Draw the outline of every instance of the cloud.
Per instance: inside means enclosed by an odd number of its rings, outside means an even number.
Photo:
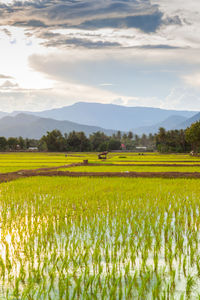
[[[117,94],[109,91],[102,90],[98,86],[97,88],[89,86],[79,84],[67,83],[62,84],[64,85],[59,84],[59,85],[53,88],[45,89],[23,89],[18,86],[12,86],[8,87],[0,86],[0,111],[26,110],[38,111],[42,110],[61,107],[72,104],[79,101],[108,103],[121,96]]]
[[[181,29],[189,24],[185,19],[185,11],[180,15],[174,12],[171,14],[163,7],[159,1],[151,0],[91,0],[56,0],[34,1],[29,0],[23,1],[11,1],[7,4],[0,5],[0,25],[7,25],[24,28],[28,37],[33,36],[39,38],[40,44],[46,47],[57,47],[68,48],[77,47],[93,49],[97,49],[126,47],[145,47],[151,49],[160,48],[170,49],[190,47],[190,43],[183,41]],[[105,32],[99,39],[87,35],[89,31],[98,34],[100,30]],[[62,30],[68,30],[68,35],[52,32],[59,29]],[[74,35],[73,30],[79,30],[79,36]],[[177,38],[176,33],[179,29],[180,37]],[[129,37],[125,38],[127,32],[131,33]],[[112,29],[112,34],[105,30]],[[81,36],[80,32],[84,33]],[[72,34],[70,35],[70,29]]]
[[[151,59],[144,61],[144,55],[138,48],[138,55],[133,55],[131,50],[125,52],[122,50],[116,53],[114,50],[108,49],[109,50],[103,53],[99,50],[90,50],[82,52],[77,50],[67,54],[60,54],[40,56],[36,55],[30,57],[30,66],[31,68],[52,80],[55,80],[64,84],[71,83],[81,85],[89,86],[92,88],[101,88],[101,90],[110,91],[116,95],[115,100],[121,96],[132,99],[133,97],[142,98],[146,97],[151,98],[156,95],[159,98],[166,97],[175,84],[179,84],[179,78],[177,78],[177,72],[173,72],[174,65],[173,63],[173,68],[166,64],[161,65],[159,64],[156,65]],[[166,51],[162,49],[159,51]]]
[[[181,108],[181,105],[189,108],[189,95],[197,108],[199,99],[197,93],[183,90],[178,94],[171,93],[175,88],[187,86],[197,90],[200,84],[199,70],[200,66],[199,48],[200,42],[199,32],[200,24],[200,2],[196,0],[185,1],[177,0],[47,0],[38,1],[25,0],[10,0],[5,4],[0,4],[0,26],[1,70],[0,104],[6,104],[6,100],[15,107],[24,106],[35,107],[46,108],[78,101],[100,101],[121,103],[133,105],[168,107],[172,106]],[[6,73],[13,75],[21,87],[33,88],[56,87],[50,90],[21,90],[10,76],[3,75]],[[51,85],[47,85],[43,81],[51,79]]]
[[[89,29],[110,28],[137,28],[147,33],[154,32],[161,26],[162,22],[162,13],[158,11],[156,11],[149,14],[143,15],[122,17],[114,18],[99,19],[86,21],[79,25],[78,27],[81,28],[85,29]]]
[[[90,49],[96,49],[112,47],[117,47],[121,46],[120,43],[116,42],[102,41],[101,40],[97,41],[93,41],[89,39],[85,38],[62,38],[62,36],[60,35],[55,35],[54,37],[56,36],[56,38],[54,38],[42,43],[44,46],[49,47],[63,47],[67,46],[76,47],[82,47]]]
[[[3,31],[7,36],[11,38],[12,36],[11,32],[6,28],[4,28],[0,30]]]
[[[176,109],[183,110],[181,109],[190,110],[195,110],[200,111],[200,96],[198,92],[191,88],[185,87],[175,87],[177,88],[173,88],[169,94],[164,100],[162,106],[162,107],[172,109]]]
[[[103,87],[107,86],[110,87],[108,86],[113,86],[113,84],[111,83],[102,83],[98,85]]]
[[[46,0],[44,1],[16,1],[9,4],[4,4],[0,5],[0,11],[1,19],[0,24],[5,25],[21,26],[26,27],[38,28],[50,26],[58,26],[72,28],[85,28],[90,29],[111,27],[109,28],[138,28],[146,32],[153,32],[157,30],[162,23],[162,14],[159,10],[158,5],[152,5],[149,0],[143,0],[139,1],[135,0],[128,1],[122,0],[92,0],[77,1],[71,0]]]
[[[49,27],[43,23],[43,22],[39,20],[36,20],[32,19],[34,20],[22,21],[18,21],[11,25],[14,25],[12,26],[27,27],[42,27],[44,28]]]
[[[168,50],[173,49],[180,49],[181,47],[166,45],[167,44],[162,44],[152,45],[154,44],[150,45],[151,44],[147,45],[143,45],[134,47],[132,48],[148,49],[170,49]]]
[[[186,84],[192,87],[199,88],[200,88],[200,73],[198,72],[196,73],[191,74],[183,75],[183,79]]]
[[[12,79],[14,77],[6,75],[2,74],[0,74],[0,79]]]
[[[9,80],[6,80],[1,86],[0,84],[0,89],[4,89],[7,90],[8,88],[8,90],[18,87],[18,84],[13,82]]]

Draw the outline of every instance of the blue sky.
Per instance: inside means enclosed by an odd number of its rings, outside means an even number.
[[[69,105],[78,101],[112,103],[130,106],[150,106],[171,109],[177,109],[200,110],[200,58],[199,54],[200,36],[200,0],[175,0],[171,1],[163,0],[58,0],[26,1],[0,0],[0,110],[8,111],[17,110],[40,110]]]

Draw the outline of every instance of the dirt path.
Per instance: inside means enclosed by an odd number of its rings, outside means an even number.
[[[136,178],[140,177],[149,178],[200,178],[200,172],[75,172],[51,170],[46,170],[38,171],[38,169],[36,170],[27,170],[15,172],[10,173],[0,174],[0,183],[6,182],[14,180],[21,178],[33,177],[38,176],[58,176],[79,177],[129,177]]]
[[[83,177],[87,176],[92,177],[132,177],[137,178],[135,177],[160,178],[200,178],[200,172],[80,172],[60,171],[54,171],[52,172],[45,172],[39,173],[39,176],[60,176],[79,177]]]
[[[127,164],[123,163],[125,164],[111,163],[107,164],[106,162],[106,164],[96,163],[90,163],[84,166],[145,166],[145,167],[149,166],[153,166],[168,167],[200,167],[200,161],[199,164],[163,164],[165,163],[159,164],[158,163],[152,164],[154,163],[146,164]]]
[[[0,183],[6,182],[22,178],[40,176],[57,176],[80,177],[129,177],[136,178],[140,177],[149,178],[200,178],[200,172],[131,172],[127,171],[123,172],[83,172],[61,171],[57,169],[76,167],[81,166],[166,166],[166,164],[139,164],[141,165],[135,164],[97,164],[99,163],[93,164],[73,163],[71,164],[53,167],[28,170],[20,170],[15,172],[5,173],[0,173]],[[167,166],[187,166],[189,165],[167,164]],[[191,166],[200,166],[194,164]]]
[[[148,163],[155,163],[153,162],[160,163],[166,163],[164,162],[169,163],[200,163],[200,159],[198,160],[194,160],[196,161],[191,160],[187,160],[173,161],[161,161],[147,160],[143,160],[142,162],[146,163],[150,162]],[[126,162],[134,162],[132,163],[141,162],[138,160],[125,160],[127,161],[118,160],[118,162],[123,162],[121,163]]]

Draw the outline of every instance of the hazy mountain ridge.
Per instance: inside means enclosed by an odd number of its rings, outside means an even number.
[[[39,138],[48,131],[55,129],[59,129],[62,133],[69,132],[73,130],[78,131],[84,131],[88,135],[97,131],[102,131],[111,136],[116,130],[127,131],[131,131],[136,134],[146,134],[158,132],[159,128],[163,126],[166,130],[179,129],[184,129],[191,125],[194,122],[200,119],[200,113],[193,111],[186,111],[164,110],[159,108],[141,107],[128,107],[111,104],[90,103],[79,102],[72,105],[56,109],[47,110],[39,112],[25,112],[15,111],[11,113],[0,112],[0,135],[9,136],[20,136],[34,138]]]
[[[89,103],[83,102],[79,102],[72,105],[60,108],[42,111],[43,112],[23,112],[26,113],[36,115],[40,117],[50,118],[57,120],[67,120],[72,122],[79,123],[91,126],[96,126],[105,128],[109,128],[115,130],[127,131],[132,130],[134,131],[136,128],[156,125],[158,123],[162,122],[173,115],[182,116],[187,118],[191,118],[191,117],[198,112],[192,111],[185,111],[167,110],[158,108],[144,107],[129,107],[111,104]],[[14,112],[12,114],[17,114],[20,112]]]
[[[180,125],[182,123],[188,120],[186,117],[174,115],[169,117],[163,121],[152,126],[150,126],[135,128],[134,131],[135,133],[140,135],[141,134],[145,133],[146,134],[150,134],[150,133],[154,134],[158,132],[159,128],[162,127],[166,129],[167,130],[172,130],[177,129]]]
[[[199,112],[193,116],[190,118],[189,118],[183,122],[178,125],[177,128],[178,129],[185,129],[190,126],[191,126],[192,123],[194,123],[198,121],[200,121],[200,112]]]
[[[74,130],[77,131],[84,131],[86,135],[92,134],[94,132],[101,131],[108,135],[112,135],[115,131],[94,126],[89,126],[75,123],[68,121],[60,121],[47,118],[41,118],[36,116],[21,113],[15,116],[7,116],[1,119],[0,120],[0,136],[11,137],[17,137],[21,136],[24,138],[33,138],[38,139],[42,137],[47,131],[51,131],[55,129],[59,130],[63,133],[68,133]]]

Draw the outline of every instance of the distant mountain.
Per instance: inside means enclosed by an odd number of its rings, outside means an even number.
[[[108,135],[111,135],[116,131],[104,129],[99,127],[83,125],[75,123],[68,121],[61,121],[45,118],[39,118],[41,117],[21,113],[15,116],[7,116],[1,119],[0,120],[0,136],[11,137],[17,137],[21,136],[24,138],[33,138],[38,139],[42,137],[47,131],[51,131],[55,129],[59,130],[63,133],[68,133],[74,130],[77,131],[84,131],[86,135],[92,134],[94,132],[101,131]]]
[[[1,118],[8,115],[9,113],[4,112],[0,111],[0,118]]]
[[[200,121],[200,112],[196,114],[190,118],[189,118],[183,122],[182,122],[179,124],[178,124],[177,128],[180,129],[186,129],[186,128],[191,126],[191,124],[196,122],[199,121]]]
[[[114,130],[128,131],[139,127],[150,126],[155,125],[174,115],[189,118],[193,116],[197,112],[193,111],[184,111],[166,110],[157,108],[143,107],[129,107],[117,105],[109,104],[79,102],[72,105],[61,108],[48,110],[40,112],[25,112],[32,114],[42,117],[49,118],[57,120],[66,120],[77,123],[85,124],[91,126],[97,126],[105,128],[110,128]],[[13,112],[16,114],[20,112]]]
[[[134,129],[134,133],[138,134],[140,135],[144,133],[147,134],[151,133],[153,134],[157,133],[160,127],[162,127],[166,129],[166,130],[170,130],[177,129],[178,125],[179,127],[180,123],[182,123],[188,120],[186,117],[174,115],[169,117],[163,121],[151,126],[141,127]]]

